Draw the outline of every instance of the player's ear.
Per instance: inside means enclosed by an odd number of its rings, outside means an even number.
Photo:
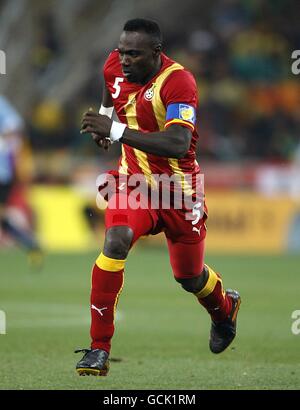
[[[159,43],[160,44],[156,44],[153,49],[153,53],[156,57],[157,56],[161,53],[162,49],[162,45]]]

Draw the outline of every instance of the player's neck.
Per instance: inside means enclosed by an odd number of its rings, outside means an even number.
[[[158,59],[156,65],[150,74],[145,77],[141,83],[143,85],[147,84],[150,80],[156,76],[161,69],[162,64],[162,60],[160,55]]]

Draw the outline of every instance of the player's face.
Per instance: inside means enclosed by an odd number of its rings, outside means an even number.
[[[140,32],[134,32],[124,31],[121,35],[118,48],[123,74],[129,82],[133,82],[143,84],[148,81],[156,74],[159,60],[160,51],[160,47],[153,46],[151,39],[146,33]]]

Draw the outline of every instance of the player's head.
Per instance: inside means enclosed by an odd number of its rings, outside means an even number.
[[[160,55],[162,47],[162,37],[160,29],[157,23],[151,20],[139,19],[134,19],[126,22],[123,28],[118,47],[123,73],[129,82],[145,83],[154,76],[160,67]]]

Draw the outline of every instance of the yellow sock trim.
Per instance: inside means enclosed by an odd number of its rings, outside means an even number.
[[[119,260],[110,258],[101,253],[97,259],[96,261],[96,265],[101,269],[112,272],[116,272],[121,270],[124,269],[125,264],[126,260]]]
[[[124,273],[122,273],[122,284],[118,293],[114,304],[113,317],[113,324],[115,324],[115,320],[117,308],[118,303],[120,295],[123,289],[124,285]]]
[[[208,270],[209,275],[208,280],[206,284],[203,289],[202,289],[197,293],[195,293],[195,295],[198,299],[207,297],[210,293],[212,293],[218,281],[222,282],[221,281],[221,280],[215,272],[207,265],[205,265]]]

